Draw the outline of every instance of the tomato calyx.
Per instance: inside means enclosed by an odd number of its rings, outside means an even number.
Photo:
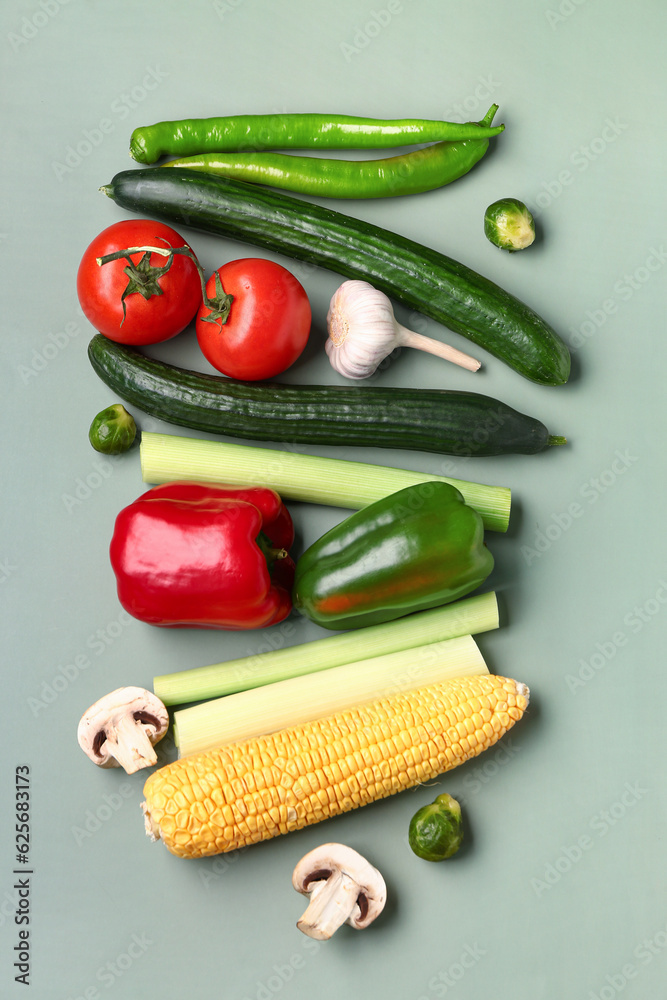
[[[125,299],[132,294],[141,294],[146,301],[153,296],[164,294],[158,281],[171,269],[175,254],[181,254],[190,258],[194,263],[197,269],[204,288],[201,268],[193,252],[188,247],[164,248],[142,246],[127,248],[95,259],[99,267],[116,260],[125,259],[129,262],[123,270],[128,277],[128,282],[121,296],[123,315],[122,325],[126,318],[126,306]],[[150,264],[152,252],[167,257],[167,263],[160,268]],[[135,264],[132,259],[131,254],[142,252],[142,256],[139,262]]]
[[[173,255],[168,258],[168,262],[162,267],[150,266],[151,253],[147,251],[136,265],[128,258],[128,265],[123,269],[128,278],[128,282],[121,296],[121,301],[123,308],[123,323],[126,317],[126,309],[125,300],[128,295],[136,293],[141,294],[146,300],[155,295],[162,295],[163,293],[158,280],[169,271],[173,262]]]
[[[210,311],[209,315],[201,317],[202,321],[217,323],[219,327],[227,323],[234,297],[224,291],[221,278],[216,270],[215,277],[215,296],[209,299],[204,290],[204,304]]]
[[[139,293],[147,300],[153,295],[164,294],[158,280],[170,270],[176,254],[184,255],[193,261],[198,273],[201,285],[203,303],[210,311],[210,315],[202,318],[209,322],[217,322],[221,325],[227,322],[234,297],[225,293],[219,274],[215,273],[216,295],[212,298],[207,297],[204,273],[193,251],[188,247],[176,247],[164,248],[142,246],[123,249],[96,259],[96,263],[101,266],[119,259],[127,259],[128,265],[123,269],[128,278],[128,282],[121,296],[123,315],[122,325],[126,317],[125,299],[129,294]],[[152,252],[167,258],[167,262],[162,268],[149,264]],[[142,252],[143,256],[136,265],[130,255]]]

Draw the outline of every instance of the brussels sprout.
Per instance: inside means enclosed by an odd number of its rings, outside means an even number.
[[[523,249],[531,245],[535,238],[535,226],[533,217],[525,205],[516,198],[505,198],[495,202],[487,208],[484,218],[484,232],[488,239],[495,245],[502,249],[512,252]]]
[[[412,818],[409,826],[408,839],[412,851],[422,859],[435,862],[450,858],[459,850],[463,839],[462,819],[460,804],[447,793],[438,796],[433,803],[419,809]]]
[[[132,445],[135,439],[137,429],[134,419],[126,410],[122,404],[113,404],[97,414],[90,427],[89,434],[89,439],[94,449],[101,453],[113,455],[120,454],[128,450]]]

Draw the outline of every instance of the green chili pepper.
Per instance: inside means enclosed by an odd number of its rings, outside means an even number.
[[[463,840],[463,832],[461,808],[458,802],[450,795],[444,793],[436,797],[434,802],[419,809],[412,818],[409,826],[408,837],[409,844],[413,852],[422,859],[434,862],[441,861],[453,856],[459,849]]]
[[[479,137],[475,123],[453,123],[434,120],[412,119],[385,120],[350,116],[330,116],[318,114],[268,114],[165,121],[135,129],[131,135],[130,152],[136,161],[147,164],[157,161],[162,155],[181,156],[239,150],[286,149],[305,149],[384,148],[440,141],[454,141]],[[500,133],[505,125],[493,126],[485,121],[481,137],[489,138]]]
[[[123,405],[117,403],[106,408],[98,413],[93,420],[89,430],[89,440],[95,450],[101,453],[115,455],[129,450],[135,440],[137,428],[133,418]]]
[[[413,194],[441,187],[464,175],[482,158],[488,147],[489,139],[483,137],[485,123],[493,118],[498,106],[494,106],[482,123],[469,123],[480,132],[477,137],[454,142],[439,142],[419,150],[386,158],[371,160],[340,160],[269,152],[220,154],[212,153],[168,161],[163,167],[183,167],[238,180],[253,182],[310,195],[349,199],[399,196]]]
[[[459,491],[448,482],[426,482],[398,491],[352,514],[311,545],[297,562],[293,597],[294,605],[313,621],[327,628],[343,630],[390,621],[412,612],[446,604],[474,590],[486,579],[494,565],[493,557],[485,545],[482,520],[479,514],[465,504]]]

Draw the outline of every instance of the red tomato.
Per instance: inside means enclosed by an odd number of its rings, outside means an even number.
[[[94,327],[111,340],[130,345],[152,344],[169,339],[182,331],[193,319],[202,300],[201,283],[196,265],[189,257],[174,254],[170,268],[162,275],[151,273],[139,276],[139,280],[148,282],[148,297],[134,289],[122,300],[130,278],[124,269],[130,265],[126,257],[101,265],[96,264],[96,258],[132,247],[143,246],[166,248],[188,246],[179,234],[166,225],[151,220],[133,219],[115,223],[99,234],[85,251],[77,275],[77,292],[83,312]],[[163,268],[169,263],[169,258],[152,252],[141,267]],[[146,254],[136,253],[131,255],[132,263],[137,266]]]
[[[247,258],[226,263],[211,276],[206,287],[208,302],[221,292],[216,283],[216,275],[226,295],[233,298],[226,318],[217,316],[217,311],[202,303],[197,316],[196,331],[200,348],[211,365],[224,374],[238,379],[253,381],[270,378],[286,370],[301,354],[308,340],[311,321],[311,309],[307,294],[297,279],[284,267],[267,259]]]

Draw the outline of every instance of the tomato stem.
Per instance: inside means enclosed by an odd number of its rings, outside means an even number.
[[[203,304],[212,312],[210,316],[203,317],[204,321],[226,323],[234,297],[225,293],[219,274],[215,273],[216,291],[215,297],[209,299],[206,292],[206,282],[203,270],[194,252],[187,246],[172,248],[148,246],[134,246],[95,259],[99,267],[118,259],[127,259],[128,264],[123,270],[128,276],[128,283],[121,297],[123,309],[123,323],[126,317],[125,299],[129,294],[140,293],[146,300],[153,295],[162,295],[162,290],[159,284],[159,278],[166,274],[172,264],[175,255],[182,255],[191,259],[197,270],[202,290]],[[153,252],[169,259],[163,267],[150,267],[150,256]],[[141,260],[136,264],[132,261],[131,254],[143,253]]]

